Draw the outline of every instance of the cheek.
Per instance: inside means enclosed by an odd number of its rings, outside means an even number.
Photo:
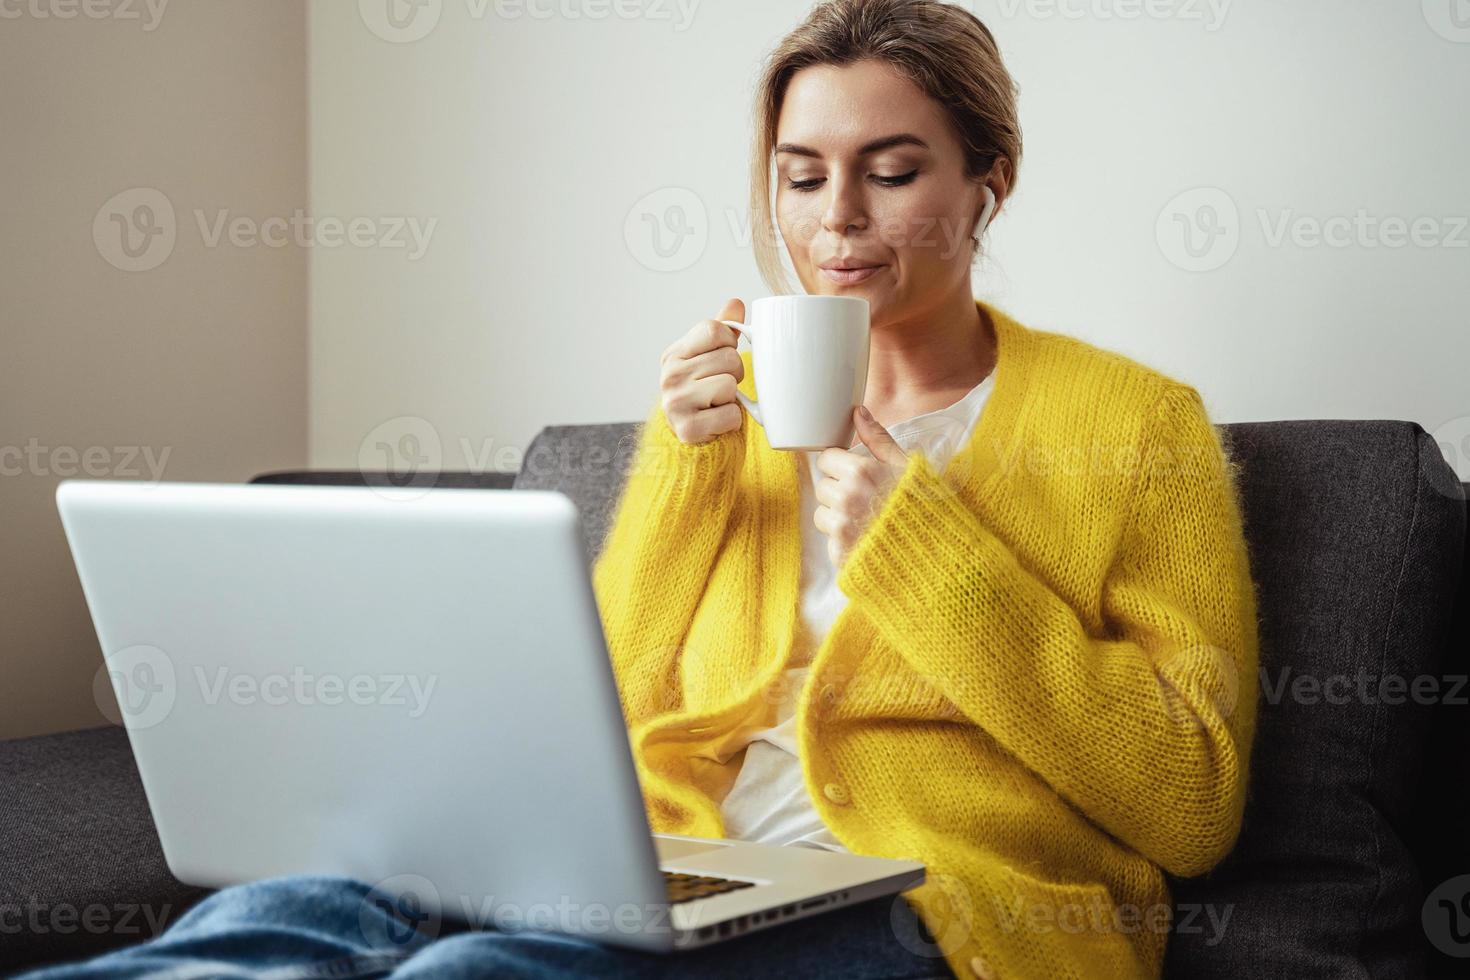
[[[881,236],[903,265],[911,269],[947,267],[957,262],[967,265],[969,241],[973,228],[968,226],[965,216],[953,210],[954,198],[943,194],[933,193],[892,200],[883,207],[878,216]]]
[[[817,194],[805,196],[797,194],[782,194],[776,202],[776,215],[782,238],[795,252],[807,251],[820,228],[821,212]]]

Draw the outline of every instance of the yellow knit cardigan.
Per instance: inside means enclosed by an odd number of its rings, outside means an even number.
[[[815,651],[797,709],[801,764],[814,805],[835,836],[854,853],[915,859],[929,868],[926,883],[906,893],[957,977],[979,972],[978,958],[1003,979],[1157,977],[1161,970],[1171,907],[1162,869],[1180,877],[1202,874],[1229,852],[1239,832],[1256,714],[1257,600],[1242,529],[1236,471],[1194,388],[1075,337],[1029,328],[982,302],[999,342],[995,387],[974,431],[940,473],[917,451],[842,566],[837,579],[849,602]],[[657,402],[647,418],[593,580],[651,824],[655,831],[724,838],[719,806],[744,756],[730,747],[743,726],[758,726],[781,693],[782,671],[806,633],[799,627],[800,519],[796,454],[773,450],[753,421],[694,447],[678,441]],[[748,352],[742,391],[756,396]]]

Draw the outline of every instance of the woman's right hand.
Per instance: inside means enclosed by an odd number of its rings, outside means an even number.
[[[726,301],[716,318],[699,322],[664,351],[660,359],[661,404],[669,425],[681,442],[690,445],[700,444],[740,427],[744,410],[736,399],[737,384],[744,379],[744,363],[737,349],[738,333],[721,320],[744,321],[744,304],[739,298]]]

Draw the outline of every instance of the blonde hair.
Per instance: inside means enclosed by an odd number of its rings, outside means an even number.
[[[776,293],[789,292],[771,221],[772,168],[777,123],[789,80],[801,69],[818,65],[846,66],[869,58],[889,64],[942,106],[965,149],[965,177],[978,180],[989,174],[998,160],[1009,161],[1010,187],[1014,186],[1023,148],[1016,103],[1017,90],[988,28],[969,11],[938,0],[823,0],[769,55],[756,88],[749,204],[756,264],[767,285]]]

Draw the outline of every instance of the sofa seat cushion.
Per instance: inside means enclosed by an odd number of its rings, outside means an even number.
[[[179,883],[168,871],[124,729],[107,727],[0,742],[0,767],[4,788],[0,798],[0,926],[0,976],[28,966],[87,957],[101,951],[142,941],[159,933],[209,892]]]

